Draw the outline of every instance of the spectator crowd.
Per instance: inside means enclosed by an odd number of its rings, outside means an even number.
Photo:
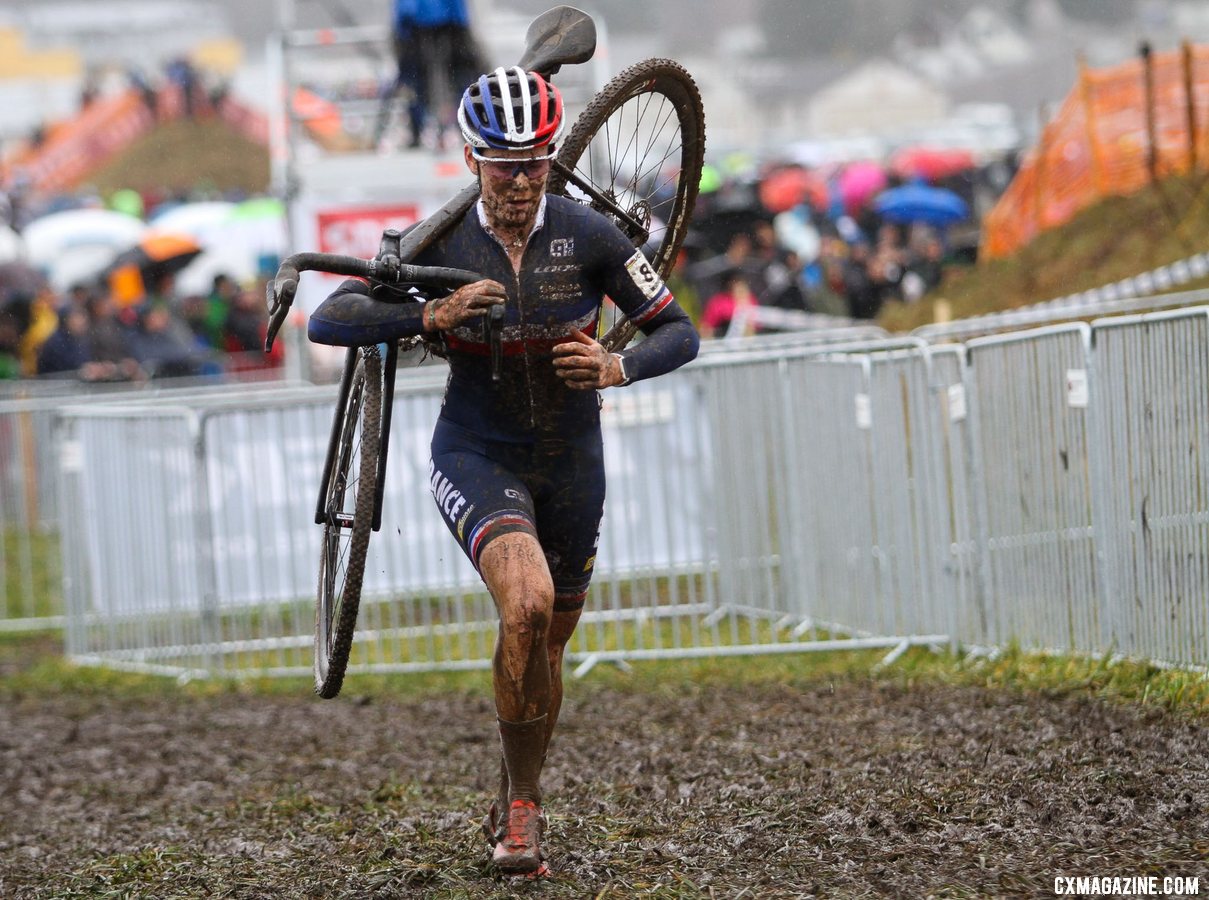
[[[727,181],[701,195],[690,231],[669,282],[681,303],[689,310],[704,337],[720,337],[730,333],[731,325],[750,334],[759,315],[737,315],[753,306],[835,317],[837,322],[875,319],[888,304],[914,303],[940,288],[956,254],[947,230],[923,223],[898,223],[884,220],[869,205],[853,210],[836,209],[806,200],[775,213],[761,205],[755,185]]]
[[[759,306],[852,319],[874,319],[887,303],[913,303],[942,285],[946,249],[940,236],[926,226],[908,229],[889,223],[880,224],[872,241],[862,235],[850,241],[836,233],[820,233],[817,251],[810,260],[780,240],[771,222],[759,220],[730,234],[724,250],[693,261],[691,251],[682,254],[672,281],[677,296],[691,311],[705,337],[724,337],[737,312],[746,307]]]
[[[0,379],[29,377],[68,378],[89,382],[141,381],[169,377],[216,376],[277,368],[283,363],[280,343],[266,356],[263,347],[267,324],[263,280],[240,285],[226,275],[216,275],[208,295],[179,295],[172,274],[162,273],[152,281],[147,294],[137,303],[119,302],[104,281],[77,285],[63,294],[42,286],[6,291],[0,304]]]
[[[778,316],[760,316],[760,307],[788,312],[780,321],[803,322],[800,314],[810,314],[812,326],[874,319],[888,304],[912,304],[941,288],[956,255],[952,230],[932,223],[891,221],[876,213],[874,203],[809,192],[789,203],[765,204],[760,179],[749,174],[721,177],[707,166],[690,230],[667,281],[705,338],[753,333]],[[281,350],[268,357],[262,351],[267,322],[263,279],[240,284],[219,274],[206,294],[181,294],[170,272],[144,271],[145,295],[132,301],[102,277],[57,294],[44,281],[7,283],[0,265],[0,378],[43,377],[103,381],[133,381],[174,376],[204,376],[280,366]]]

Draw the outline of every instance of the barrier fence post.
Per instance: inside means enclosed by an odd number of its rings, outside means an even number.
[[[1186,38],[1181,45],[1181,56],[1188,141],[1188,168],[1190,173],[1194,173],[1198,165],[1197,152],[1197,128],[1194,85],[1192,44]]]
[[[197,540],[195,557],[198,592],[201,653],[200,660],[206,672],[212,675],[222,674],[225,669],[225,659],[219,648],[223,637],[216,581],[214,519],[211,509],[206,427],[209,413],[199,413],[189,418],[190,438],[189,448],[192,456],[192,497],[195,519],[194,527]]]
[[[1149,41],[1142,41],[1139,47],[1139,53],[1142,61],[1144,88],[1145,117],[1147,138],[1147,153],[1146,158],[1149,183],[1154,184],[1157,179],[1157,141],[1154,111],[1154,85],[1152,51]]]

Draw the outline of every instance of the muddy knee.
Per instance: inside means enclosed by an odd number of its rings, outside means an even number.
[[[552,593],[539,589],[530,589],[522,596],[516,597],[502,605],[501,616],[506,629],[517,636],[526,635],[535,638],[544,637],[550,632],[553,598]]]

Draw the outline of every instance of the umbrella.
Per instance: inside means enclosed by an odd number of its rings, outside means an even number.
[[[248,221],[281,220],[285,215],[286,210],[284,204],[280,199],[270,196],[252,197],[237,204],[231,215],[232,221]]]
[[[715,192],[719,190],[723,183],[723,178],[719,170],[715,167],[709,164],[703,164],[699,185],[699,194],[707,194]]]
[[[119,306],[129,305],[143,300],[147,285],[166,275],[174,275],[202,253],[202,248],[195,239],[187,235],[160,231],[148,231],[136,246],[118,255],[107,271],[110,289]]]
[[[777,170],[764,178],[759,187],[760,200],[769,212],[775,214],[786,211],[807,201],[817,208],[826,208],[828,201],[828,189],[826,183],[818,175],[800,167],[788,167]]]
[[[921,223],[942,227],[967,219],[970,213],[968,205],[959,195],[946,189],[917,184],[911,184],[884,191],[875,198],[873,207],[885,220],[898,223]]]
[[[967,149],[955,148],[934,148],[919,146],[904,148],[893,155],[890,162],[892,171],[905,179],[921,178],[927,181],[935,181],[974,168],[975,164],[974,154]]]
[[[288,241],[286,209],[283,202],[273,197],[259,197],[242,202],[236,206],[224,230],[235,237],[259,259],[284,256]]]
[[[147,227],[142,221],[127,214],[101,209],[74,209],[49,214],[31,221],[23,230],[27,261],[45,271],[52,288],[58,291],[65,290],[76,283],[96,277],[110,265],[117,254],[135,245]]]
[[[10,294],[23,293],[35,295],[41,292],[47,285],[47,279],[42,271],[24,262],[18,261],[13,261],[0,264],[0,303],[7,299]]]
[[[227,221],[232,215],[238,205],[228,201],[204,201],[175,205],[153,216],[148,224],[156,230],[190,235],[204,245],[210,237],[220,234]]]
[[[869,162],[858,162],[848,165],[838,176],[838,190],[845,209],[850,214],[857,212],[875,195],[886,187],[888,181],[886,173],[879,163]]]
[[[773,221],[774,231],[781,246],[797,254],[805,264],[812,262],[818,257],[821,246],[821,236],[806,214],[798,208],[778,214]]]
[[[109,207],[113,210],[142,218],[144,213],[144,203],[141,195],[135,190],[126,188],[115,191],[110,198]]]
[[[132,265],[145,273],[158,275],[174,274],[182,269],[202,252],[202,247],[195,238],[185,234],[155,230],[148,230],[135,246],[119,254],[115,260],[113,268]]]

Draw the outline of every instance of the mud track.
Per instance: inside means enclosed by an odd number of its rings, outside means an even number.
[[[573,688],[545,776],[552,878],[540,884],[507,882],[493,876],[478,829],[498,757],[487,699],[459,694],[416,701],[356,697],[355,681],[337,701],[239,694],[134,701],[20,700],[0,705],[0,897],[470,897],[527,895],[549,897],[1052,896],[1055,875],[1200,875],[1202,892],[1209,891],[1209,728],[1204,722],[1080,697],[1051,697],[934,685],[906,689],[890,680],[698,690],[668,696],[639,696],[584,684]]]

